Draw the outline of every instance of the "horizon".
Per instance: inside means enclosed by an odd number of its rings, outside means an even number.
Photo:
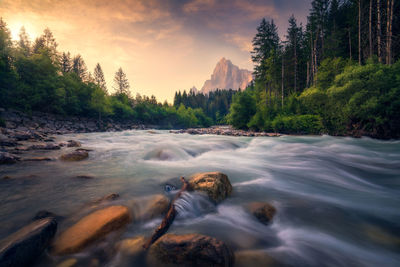
[[[289,15],[294,14],[299,23],[305,23],[311,0],[296,1],[233,1],[195,0],[182,3],[175,1],[117,1],[112,3],[113,7],[105,1],[70,1],[66,3],[49,0],[45,2],[37,0],[30,1],[22,0],[14,1],[6,0],[0,2],[0,11],[11,32],[13,40],[18,40],[18,35],[22,25],[26,29],[31,41],[42,34],[43,30],[48,27],[52,32],[58,44],[58,52],[71,52],[71,55],[81,54],[86,63],[89,71],[93,73],[94,66],[99,62],[103,68],[109,92],[113,92],[113,77],[118,68],[123,67],[131,86],[130,90],[133,95],[139,94],[149,96],[154,95],[161,102],[165,101],[172,102],[175,91],[189,90],[193,86],[200,90],[205,81],[209,79],[218,61],[225,57],[241,69],[254,70],[250,55],[252,39],[262,18],[272,19],[276,22],[281,38],[285,36]],[[156,72],[158,79],[153,79]]]

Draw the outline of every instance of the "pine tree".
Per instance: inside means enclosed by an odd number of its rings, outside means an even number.
[[[297,22],[293,14],[289,19],[289,27],[287,31],[286,39],[287,39],[285,50],[288,54],[287,58],[292,62],[293,68],[293,73],[287,73],[287,77],[289,74],[293,82],[293,91],[296,92],[298,91],[298,74],[299,58],[301,54],[301,49],[303,38],[302,28],[297,26]]]
[[[42,36],[44,44],[44,45],[53,55],[57,53],[57,47],[58,45],[54,37],[52,32],[51,32],[49,28],[46,28]]]
[[[30,55],[31,47],[31,43],[29,39],[29,37],[24,27],[21,27],[19,34],[19,38],[18,45],[21,50],[21,51],[24,56],[28,56]]]
[[[61,70],[63,73],[67,73],[71,71],[72,69],[72,63],[71,59],[70,52],[65,53],[64,51],[63,53],[60,60]]]
[[[130,86],[127,78],[125,73],[124,72],[121,67],[120,67],[116,73],[115,72],[114,83],[114,87],[112,87],[116,90],[116,94],[124,94],[129,96],[130,95],[129,90]]]
[[[252,60],[255,64],[255,68],[254,72],[257,79],[264,79],[266,73],[265,64],[266,59],[270,57],[272,52],[274,54],[278,51],[279,45],[279,37],[277,31],[277,27],[272,19],[271,22],[267,21],[263,18],[260,24],[257,28],[257,33],[252,42],[253,47],[252,56]]]
[[[82,81],[86,81],[88,77],[87,68],[85,63],[82,57],[78,53],[73,59],[72,66],[72,70]]]
[[[97,85],[107,94],[107,90],[106,83],[103,71],[99,63],[97,63],[95,68],[94,71],[94,80]]]

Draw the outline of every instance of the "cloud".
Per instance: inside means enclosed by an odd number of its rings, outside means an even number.
[[[246,68],[251,69],[250,56],[251,42],[261,18],[275,19],[281,34],[287,25],[287,19],[292,13],[304,15],[308,10],[310,0],[176,0],[27,0],[0,0],[0,14],[10,26],[16,39],[20,27],[25,26],[32,39],[41,34],[44,28],[48,27],[52,30],[61,51],[69,51],[73,54],[81,53],[90,70],[100,61],[110,89],[116,68],[122,67],[130,80],[134,93],[155,94],[160,100],[171,99],[175,89],[189,89],[194,84],[199,88],[209,76],[215,63],[223,56]]]
[[[248,52],[252,51],[252,41],[251,43],[252,37],[248,36],[245,36],[233,33],[228,33],[223,35],[226,41],[231,43],[235,45],[243,51]]]
[[[194,1],[184,4],[183,9],[184,12],[189,13],[195,13],[201,11],[209,10],[215,6],[216,2],[215,0],[194,0]]]
[[[245,14],[246,18],[253,20],[258,20],[264,17],[275,18],[279,17],[276,9],[273,2],[271,1],[265,1],[257,3],[251,3],[244,1],[237,0],[233,3],[238,10],[242,10]]]

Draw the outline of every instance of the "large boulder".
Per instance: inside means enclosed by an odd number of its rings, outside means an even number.
[[[47,218],[35,221],[16,232],[0,242],[0,267],[11,266],[30,266],[44,251],[49,245],[51,240],[55,234],[57,229],[57,221],[53,218]]]
[[[0,164],[12,164],[17,162],[20,158],[7,152],[0,152]]]
[[[147,257],[147,262],[149,266],[233,266],[233,260],[234,262],[233,254],[229,247],[223,242],[208,236],[197,234],[187,234],[183,235],[167,234],[163,236],[150,247]]]
[[[73,151],[73,152],[61,155],[60,159],[64,161],[80,161],[85,159],[88,158],[89,155],[87,151],[81,150],[76,150],[78,151]]]
[[[275,207],[268,203],[264,202],[252,202],[247,205],[247,207],[250,213],[258,219],[261,223],[265,224],[269,224],[272,220],[274,215],[275,215],[276,211]]]
[[[232,192],[232,186],[227,176],[220,172],[207,172],[203,173],[199,173],[192,175],[189,181],[190,188],[193,190],[206,192],[210,199],[216,203],[220,202],[229,196]]]
[[[111,206],[92,213],[83,218],[65,231],[55,240],[53,248],[53,253],[57,255],[64,255],[78,252],[97,240],[101,239],[109,233],[123,227],[131,221],[131,215],[127,207],[121,206]]]

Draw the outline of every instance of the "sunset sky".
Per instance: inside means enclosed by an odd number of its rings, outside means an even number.
[[[137,93],[156,96],[159,101],[167,100],[171,102],[175,91],[196,87],[200,90],[205,80],[209,78],[218,60],[223,57],[230,59],[235,65],[252,70],[253,66],[250,59],[251,42],[261,18],[274,19],[278,26],[281,37],[285,34],[290,15],[294,14],[299,21],[305,23],[305,17],[310,7],[310,0],[259,0],[251,1],[229,0],[112,0],[0,0],[0,15],[7,23],[14,39],[18,39],[18,34],[21,27],[25,27],[32,40],[43,32],[43,28],[50,27],[59,45],[59,51],[70,51],[72,55],[80,53],[91,72],[98,61],[104,70],[109,91],[113,93],[112,82],[115,71],[121,66],[127,74],[133,96]]]

